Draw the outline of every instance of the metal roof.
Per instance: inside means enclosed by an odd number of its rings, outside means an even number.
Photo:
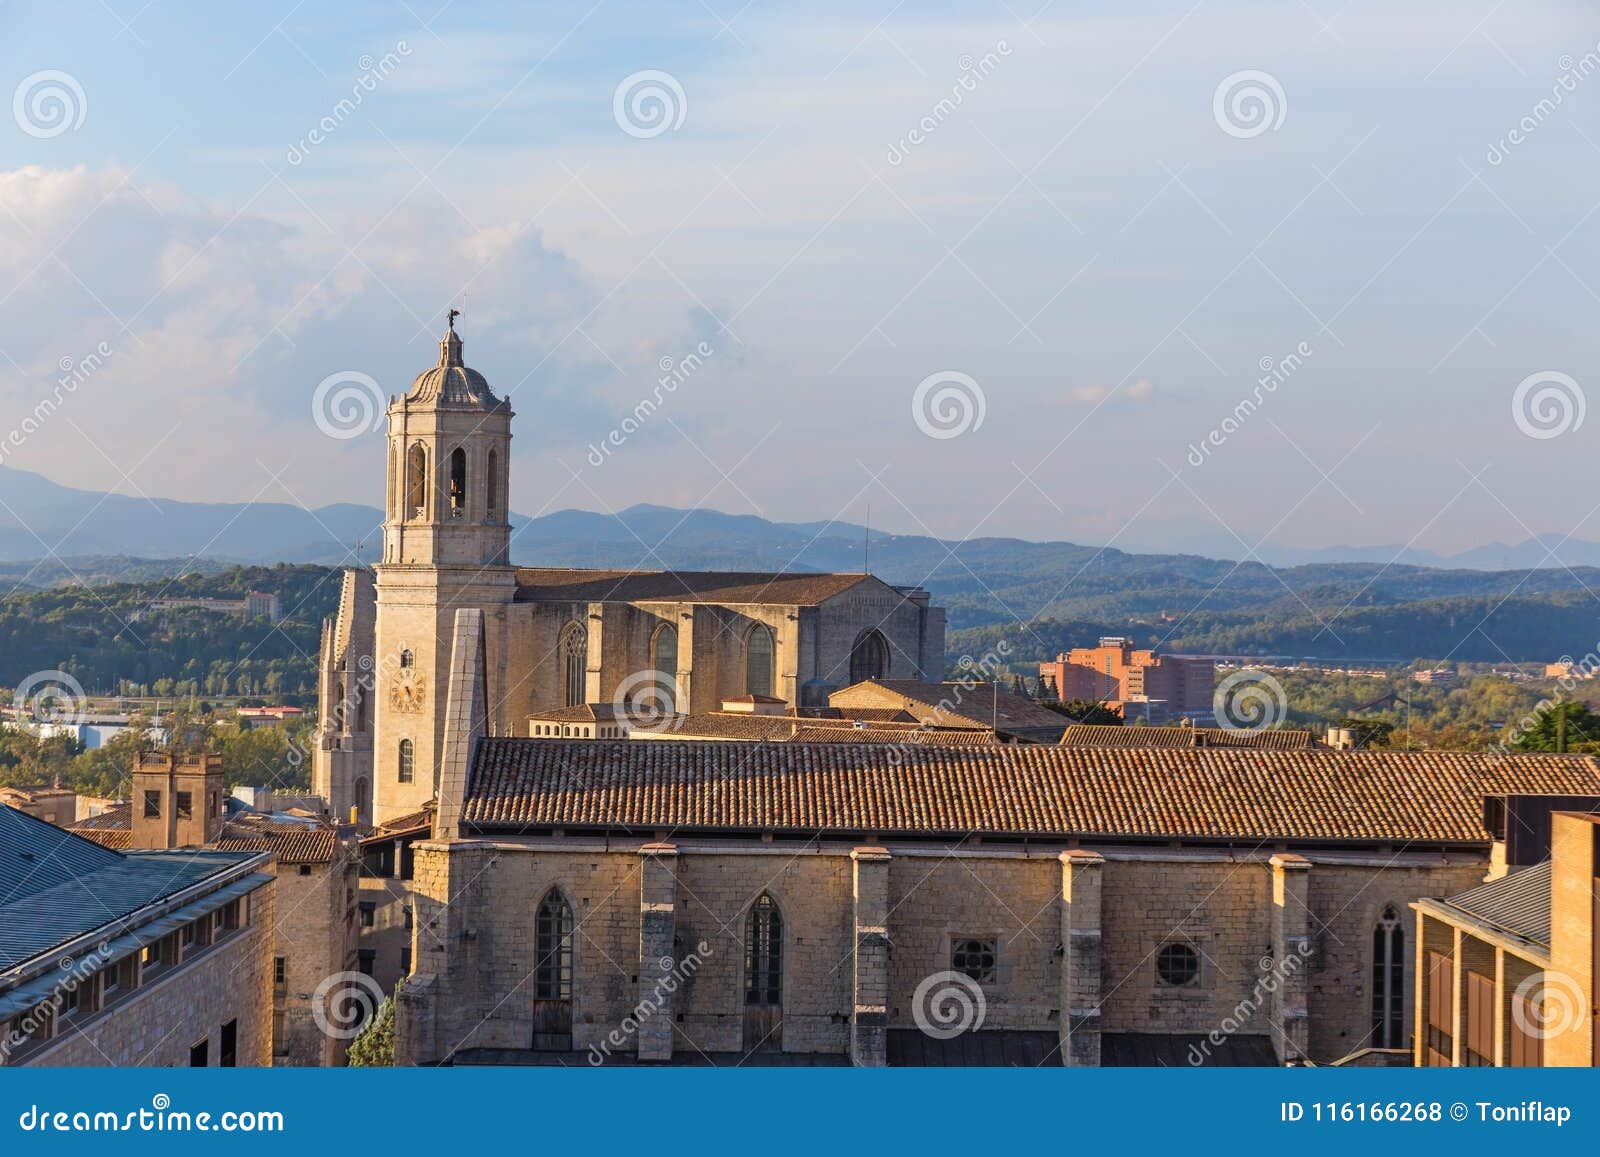
[[[103,930],[103,938],[113,938],[136,928],[139,910],[253,858],[260,853],[199,851],[118,853],[10,808],[0,807],[0,969],[10,969],[80,936]]]
[[[254,873],[223,887],[174,912],[96,946],[97,967],[108,965],[215,911],[236,899],[270,883],[273,877],[265,873]],[[0,995],[0,1020],[30,1008],[52,995],[60,986],[60,973],[53,970]]]
[[[120,857],[115,853],[78,838],[60,828],[8,806],[0,806],[0,907],[20,898],[52,888],[90,872],[120,863]]]
[[[1508,932],[1549,948],[1551,934],[1551,862],[1546,861],[1446,899],[1443,903],[1497,929]]]

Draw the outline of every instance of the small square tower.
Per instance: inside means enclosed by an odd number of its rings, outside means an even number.
[[[140,752],[133,773],[131,846],[136,849],[166,849],[209,846],[220,837],[225,808],[220,754],[178,755],[168,752]]]

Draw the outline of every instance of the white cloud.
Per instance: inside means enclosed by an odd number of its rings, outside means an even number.
[[[310,506],[341,499],[372,501],[382,484],[376,438],[331,445],[313,426],[309,400],[318,380],[341,369],[369,373],[393,396],[434,359],[444,308],[468,299],[464,330],[470,360],[502,392],[516,392],[519,448],[526,453],[552,437],[572,437],[609,426],[609,406],[586,388],[613,374],[613,357],[653,364],[655,345],[681,346],[692,321],[687,309],[665,316],[653,334],[640,316],[615,320],[581,270],[526,224],[469,225],[455,213],[420,206],[354,216],[331,229],[290,226],[242,207],[217,208],[172,190],[151,188],[119,170],[29,168],[0,173],[0,272],[9,288],[0,301],[0,435],[53,391],[64,357],[78,362],[105,343],[113,353],[55,415],[4,460],[80,486],[171,496],[250,499],[277,469],[294,462],[292,492]],[[587,318],[584,331],[627,328],[632,350],[603,352],[574,329]]]

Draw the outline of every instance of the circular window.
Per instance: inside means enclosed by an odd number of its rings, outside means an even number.
[[[1161,983],[1171,986],[1185,986],[1194,984],[1198,980],[1200,968],[1200,959],[1196,950],[1189,945],[1176,943],[1163,946],[1157,953],[1156,966]]]

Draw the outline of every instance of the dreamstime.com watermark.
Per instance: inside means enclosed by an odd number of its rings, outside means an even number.
[[[75,77],[61,70],[49,69],[33,73],[23,79],[13,92],[13,114],[16,125],[26,134],[37,139],[49,139],[81,127],[87,115],[87,101],[84,89]]]
[[[362,371],[342,370],[329,375],[320,381],[314,390],[311,402],[313,421],[322,433],[337,440],[349,440],[376,431],[383,422],[385,407],[384,391],[374,378]]]
[[[1230,136],[1240,139],[1251,139],[1270,131],[1276,131],[1282,124],[1287,114],[1287,99],[1282,85],[1272,74],[1259,70],[1242,70],[1225,77],[1215,89],[1213,97],[1213,115],[1218,127]]]
[[[25,1048],[35,1033],[45,1026],[46,1018],[56,1018],[67,1004],[69,996],[77,991],[112,960],[114,955],[106,942],[101,942],[89,955],[77,958],[64,957],[59,964],[62,975],[52,987],[50,994],[18,1019],[12,1021],[7,1032],[0,1039],[0,1064],[7,1064],[12,1054]]]
[[[1564,657],[1565,672],[1555,680],[1556,692],[1553,696],[1543,699],[1529,712],[1520,718],[1501,740],[1488,748],[1488,753],[1497,760],[1510,755],[1523,737],[1533,731],[1544,717],[1557,707],[1569,701],[1574,690],[1579,682],[1591,679],[1600,671],[1600,642],[1596,648],[1575,662]]]
[[[1600,69],[1600,43],[1576,61],[1571,55],[1563,55],[1557,63],[1560,71],[1551,87],[1550,96],[1538,100],[1517,123],[1490,146],[1486,154],[1486,161],[1493,166],[1499,166],[1508,158],[1512,150],[1523,143],[1557,111],[1567,96],[1575,92],[1580,82]]]
[[[123,1112],[106,1110],[57,1110],[32,1104],[18,1116],[18,1129],[31,1133],[106,1133],[264,1132],[281,1133],[285,1131],[284,1113],[272,1110],[225,1110],[220,1112],[172,1110],[170,1096],[158,1092],[151,1100],[151,1105]]]
[[[88,698],[80,682],[71,674],[61,670],[52,669],[32,673],[17,685],[13,698],[13,706],[19,718],[28,718],[40,723],[74,725],[81,724],[87,715]]]
[[[1519,1032],[1528,1037],[1543,1040],[1579,1030],[1589,1018],[1589,1005],[1581,985],[1571,976],[1558,970],[1545,970],[1526,977],[1516,988],[1511,1003],[1513,1021]]]
[[[702,940],[696,943],[695,950],[676,962],[670,957],[662,957],[658,964],[664,975],[659,977],[617,1028],[612,1030],[601,1043],[589,1046],[588,1061],[591,1066],[601,1066],[614,1050],[623,1048],[639,1031],[643,1023],[656,1015],[666,1003],[666,998],[674,993],[700,970],[714,952],[708,942]]]
[[[1264,975],[1258,978],[1251,991],[1202,1041],[1190,1045],[1187,1058],[1190,1065],[1196,1067],[1204,1065],[1214,1049],[1222,1047],[1235,1034],[1248,1025],[1256,1014],[1287,982],[1304,968],[1313,951],[1311,940],[1301,937],[1294,946],[1293,952],[1279,961],[1267,955],[1260,959],[1259,968]]]
[[[612,700],[615,711],[628,721],[628,731],[655,734],[679,731],[683,726],[684,716],[676,711],[674,680],[660,670],[648,668],[631,673],[620,682]]]
[[[1552,370],[1545,370],[1528,375],[1514,389],[1511,404],[1513,420],[1519,431],[1528,437],[1538,440],[1552,439],[1580,429],[1586,415],[1586,396],[1580,384],[1568,374]]]
[[[924,978],[915,989],[912,1000],[914,1022],[925,1035],[938,1040],[946,1040],[981,1029],[986,1016],[987,1002],[981,985],[965,973],[953,971],[941,971]]]
[[[63,356],[58,363],[59,374],[51,394],[39,400],[28,414],[0,440],[0,465],[15,450],[21,448],[32,434],[36,433],[61,406],[67,397],[73,394],[100,369],[114,352],[108,342],[100,341],[89,355],[77,360]]]
[[[359,971],[342,971],[323,978],[312,994],[312,1013],[315,1024],[325,1036],[338,1040],[350,1040],[360,1034],[385,1000],[385,993],[375,978]]]
[[[342,98],[301,138],[289,147],[286,158],[290,166],[297,166],[304,162],[311,150],[325,141],[343,125],[363,103],[367,95],[371,93],[398,68],[402,59],[411,55],[411,50],[405,40],[398,40],[394,49],[376,60],[369,54],[361,56],[358,61],[359,74],[353,84],[350,96]]]
[[[1263,355],[1258,364],[1261,373],[1250,395],[1240,399],[1218,427],[1211,430],[1197,443],[1190,443],[1186,457],[1191,466],[1198,468],[1208,460],[1214,448],[1220,448],[1271,396],[1297,372],[1314,352],[1313,346],[1303,340],[1286,356],[1277,359]]]
[[[959,74],[951,86],[950,95],[941,98],[929,110],[906,134],[889,146],[886,157],[890,165],[897,166],[904,162],[911,149],[923,143],[963,105],[967,96],[975,92],[982,81],[986,79],[999,67],[1001,59],[1013,54],[1007,40],[999,39],[992,49],[975,59],[969,54],[963,54],[958,60]]]
[[[1249,733],[1265,731],[1280,725],[1288,714],[1287,696],[1281,684],[1271,675],[1263,671],[1247,668],[1229,675],[1216,686],[1213,699],[1213,716],[1219,728],[1232,732]]]
[[[952,689],[937,702],[932,711],[911,734],[925,734],[944,724],[946,720],[958,717],[965,720],[983,716],[986,706],[980,689],[996,681],[1000,670],[1012,649],[1008,640],[1000,640],[992,650],[975,659],[968,655],[961,656],[957,664],[961,672],[956,679],[944,685]],[[898,766],[922,744],[915,742],[890,744],[884,753],[889,766]],[[971,695],[973,704],[965,711],[959,710]]]
[[[663,356],[657,364],[661,374],[649,397],[641,398],[621,423],[597,443],[591,443],[588,448],[587,460],[592,467],[599,468],[608,460],[614,449],[623,446],[632,434],[636,433],[679,387],[689,381],[716,351],[705,341],[700,341],[692,352],[675,362],[671,357]]]
[[[613,94],[613,118],[620,129],[636,139],[650,139],[681,128],[687,116],[687,97],[682,85],[672,74],[657,69],[648,69],[632,73],[619,82]]]
[[[976,380],[964,373],[952,370],[944,370],[930,374],[915,387],[911,400],[911,412],[917,428],[926,436],[938,440],[947,440],[981,428],[986,414],[986,394]]]

